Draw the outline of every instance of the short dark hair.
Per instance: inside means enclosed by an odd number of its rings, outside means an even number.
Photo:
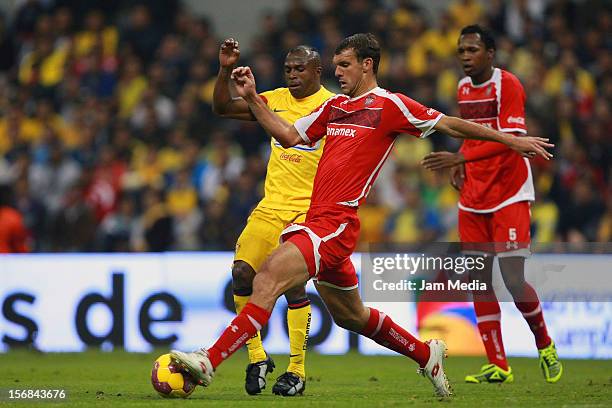
[[[374,35],[370,33],[358,33],[345,38],[337,47],[335,51],[336,55],[347,49],[352,49],[355,51],[358,61],[362,61],[366,58],[372,58],[373,62],[373,71],[375,75],[377,73],[380,60],[380,46],[378,41]]]
[[[462,29],[460,35],[473,34],[478,34],[487,49],[491,49],[496,50],[495,40],[491,32],[485,28],[484,28],[477,24],[473,25],[468,25]]]
[[[305,45],[299,45],[292,48],[288,51],[287,56],[294,54],[303,55],[305,56],[308,62],[313,61],[316,66],[321,66],[321,58],[319,53],[317,49],[311,46]]]

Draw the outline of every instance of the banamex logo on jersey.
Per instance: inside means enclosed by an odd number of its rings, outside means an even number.
[[[355,137],[356,135],[356,129],[341,128],[331,127],[327,126],[327,136],[342,136]]]

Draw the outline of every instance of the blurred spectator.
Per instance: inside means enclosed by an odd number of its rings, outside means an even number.
[[[27,177],[19,177],[14,183],[14,201],[15,207],[23,217],[23,222],[33,241],[34,246],[32,250],[42,250],[42,243],[46,233],[47,223],[47,219],[46,208],[43,202],[30,194],[30,187]]]
[[[116,90],[118,101],[118,114],[120,118],[127,118],[132,115],[134,109],[138,103],[148,84],[147,80],[142,73],[142,69],[140,61],[135,57],[130,57],[124,62],[122,70]]]
[[[135,218],[137,214],[132,197],[125,195],[120,199],[117,207],[117,211],[106,217],[100,225],[99,229],[101,250],[107,252],[131,252],[131,240],[136,226],[136,222]]]
[[[49,156],[47,160],[38,163],[34,163],[30,166],[29,177],[30,189],[31,193],[35,198],[44,202],[48,212],[52,217],[61,212],[62,208],[65,204],[64,199],[69,190],[73,190],[73,199],[76,194],[73,187],[79,178],[81,170],[79,165],[72,159],[66,155],[63,145],[58,141],[52,141],[49,147]]]
[[[14,23],[14,29],[18,39],[22,41],[28,39],[32,36],[39,17],[41,17],[45,11],[41,1],[37,0],[25,0],[16,12]]]
[[[238,237],[227,225],[231,225],[231,221],[227,213],[225,202],[221,199],[215,198],[206,204],[204,210],[204,216],[198,232],[201,244],[203,250],[208,250],[213,251],[234,248]]]
[[[14,67],[16,60],[17,48],[13,38],[7,30],[6,19],[4,15],[0,13],[0,73],[5,73]]]
[[[140,251],[161,252],[171,250],[175,239],[174,234],[174,222],[165,203],[165,195],[162,191],[150,188],[144,192],[143,203],[144,206],[142,214],[137,221],[136,231],[133,240],[133,245],[135,249]]]
[[[95,49],[100,48],[103,59],[114,59],[117,53],[119,36],[117,28],[113,26],[107,26],[105,23],[105,17],[100,10],[93,10],[86,15],[84,25],[84,29],[75,35],[74,40],[74,57],[78,59],[92,53]]]
[[[448,10],[450,16],[454,22],[456,29],[460,29],[465,26],[479,21],[484,12],[482,5],[477,0],[454,0],[449,7]]]
[[[208,16],[197,16],[177,0],[126,1],[22,0],[11,15],[0,15],[0,182],[13,186],[15,207],[21,213],[34,251],[102,251],[233,250],[238,233],[253,205],[261,198],[270,138],[256,122],[231,122],[213,115],[210,107],[217,69],[219,38]],[[324,84],[337,90],[332,61],[334,50],[345,35],[368,30],[376,33],[384,48],[378,76],[381,86],[401,92],[452,115],[456,110],[456,84],[461,72],[455,56],[458,30],[466,24],[485,22],[497,33],[499,66],[507,66],[520,77],[527,93],[527,124],[531,134],[550,137],[556,144],[553,162],[532,161],[538,199],[533,206],[533,242],[610,240],[612,197],[610,193],[612,138],[612,56],[612,11],[609,3],[598,0],[528,0],[502,1],[453,0],[422,9],[415,0],[379,1],[324,0],[318,9],[305,0],[290,0],[282,10],[261,13],[257,37],[237,39],[252,48],[240,58],[254,69],[260,90],[283,86],[281,67],[287,48],[306,42],[321,50]],[[432,174],[421,170],[420,159],[433,149],[457,150],[457,143],[449,138],[435,136],[424,141],[400,136],[367,202],[362,208],[362,245],[378,242],[456,240],[456,193],[446,181],[446,174]]]
[[[13,207],[10,186],[4,184],[0,184],[0,253],[13,253],[28,252],[28,244],[27,246],[28,233],[22,215]]]
[[[50,242],[50,248],[53,251],[72,252],[84,252],[93,251],[94,247],[96,231],[96,222],[94,210],[89,205],[85,199],[85,184],[82,179],[73,183],[62,197],[61,206],[52,219],[49,234],[53,238]]]
[[[598,228],[601,216],[603,215],[605,208],[597,195],[592,183],[584,179],[578,179],[571,192],[569,205],[565,209],[560,225],[560,232],[571,241],[571,236],[575,239],[579,237],[581,241],[595,241],[597,237]]]
[[[285,15],[285,20],[291,22],[291,28],[299,33],[308,34],[316,27],[316,17],[306,6],[303,0],[291,0]]]
[[[244,166],[244,160],[238,147],[230,144],[226,133],[218,129],[212,137],[211,148],[208,154],[208,165],[204,175],[201,193],[202,198],[206,201],[210,200],[218,194],[220,189],[227,189],[227,186],[237,180],[241,173]]]
[[[144,4],[137,4],[131,9],[128,23],[122,35],[122,40],[130,49],[134,54],[144,61],[150,61],[154,55],[160,42],[163,33],[159,26],[154,23],[152,19],[150,9]]]
[[[33,50],[25,55],[21,61],[19,69],[19,80],[23,86],[41,89],[35,91],[40,94],[46,91],[45,95],[49,94],[54,86],[58,85],[60,81],[64,78],[64,68],[68,54],[68,50],[66,46],[55,48],[52,38],[46,37],[39,37],[35,41]]]

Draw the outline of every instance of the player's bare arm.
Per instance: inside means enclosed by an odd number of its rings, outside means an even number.
[[[460,152],[455,153],[446,151],[441,151],[437,152],[431,152],[425,156],[421,163],[426,169],[431,170],[439,170],[454,167],[462,164],[466,162],[464,155]]]
[[[460,151],[455,153],[446,151],[432,152],[425,156],[421,163],[426,169],[433,171],[456,167],[465,164],[463,163],[473,162],[490,158],[506,152],[511,149],[508,146],[497,143],[492,144],[485,144],[472,149],[468,155],[466,155]],[[512,134],[518,137],[524,136],[522,134],[517,132]]]
[[[553,155],[546,150],[546,148],[553,148],[554,144],[548,143],[549,139],[545,138],[525,136],[526,137],[516,137],[510,134],[505,133],[455,117],[443,116],[434,127],[436,130],[455,138],[483,140],[492,141],[504,144],[516,151],[524,157],[531,158],[538,154],[548,161]]]
[[[238,67],[233,70],[231,76],[236,85],[237,93],[248,103],[248,107],[262,127],[285,148],[291,147],[303,142],[295,127],[284,120],[279,116],[271,111],[263,100],[257,93],[254,75],[249,67]]]
[[[256,120],[249,110],[248,105],[244,99],[240,97],[233,97],[230,88],[230,79],[231,73],[238,61],[240,56],[239,42],[232,38],[228,38],[221,44],[219,52],[219,62],[220,66],[213,94],[213,110],[216,114],[234,119],[249,120]]]

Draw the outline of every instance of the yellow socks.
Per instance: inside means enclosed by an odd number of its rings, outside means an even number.
[[[249,363],[254,363],[262,361],[266,359],[267,357],[266,353],[263,347],[261,336],[259,330],[251,339],[246,342],[249,358]],[[234,294],[233,297],[236,309],[236,313],[239,314],[248,302],[250,296],[242,296]]]
[[[311,309],[310,302],[306,297],[290,303],[287,313],[287,319],[289,332],[290,348],[290,362],[287,371],[295,374],[304,379],[306,378],[305,371],[305,357],[310,326],[311,318]]]
[[[311,309],[310,302],[307,297],[290,303],[287,313],[287,318],[290,346],[290,362],[287,371],[295,374],[304,379],[306,378],[305,369],[305,358],[311,319]],[[263,347],[261,336],[258,331],[246,344],[247,346],[250,364],[262,361],[266,359],[267,355]],[[233,296],[237,314],[240,313],[249,300],[249,296],[242,296],[234,294]]]

